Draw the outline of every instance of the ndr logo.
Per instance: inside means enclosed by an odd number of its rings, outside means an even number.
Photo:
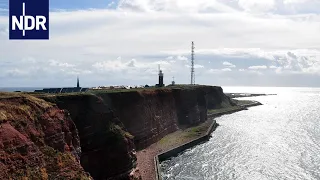
[[[9,27],[10,25],[9,39],[49,39],[49,0],[9,0]]]

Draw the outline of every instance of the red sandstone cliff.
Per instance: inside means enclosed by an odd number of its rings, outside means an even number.
[[[92,177],[97,180],[104,179],[139,179],[139,173],[136,169],[136,148],[140,149],[148,146],[170,133],[175,131],[181,126],[190,126],[207,120],[207,110],[234,105],[230,99],[224,95],[221,87],[203,86],[192,86],[190,87],[181,87],[143,90],[139,91],[114,92],[96,91],[89,93],[61,94],[57,95],[35,95],[45,100],[26,95],[13,95],[0,94],[0,146],[1,152],[0,177],[28,177],[32,180],[39,176],[43,179],[65,179],[90,178],[83,171],[89,172]],[[81,165],[76,159],[80,159]]]
[[[66,112],[49,103],[31,96],[15,94],[0,93],[0,179],[90,179],[81,166],[79,162],[79,157],[81,152],[79,139],[77,130],[73,122]]]
[[[142,149],[159,140],[166,135],[177,130],[178,128],[178,122],[177,109],[175,101],[174,95],[170,89],[165,89],[163,90],[142,91],[138,92],[136,91],[132,92],[116,93],[111,93],[107,95],[111,101],[111,105],[115,112],[115,114],[128,130],[134,137],[137,149]],[[107,98],[104,94],[96,94],[98,95]]]
[[[114,113],[110,105],[110,100],[106,97],[98,96],[91,94],[73,94],[69,95],[49,96],[41,97],[48,101],[56,103],[61,109],[67,109],[76,125],[79,132],[82,150],[81,163],[82,167],[96,180],[105,179],[139,179],[139,172],[135,173],[136,162],[135,147],[132,135],[128,132],[119,119]]]
[[[90,93],[81,94],[49,96],[41,97],[47,100],[55,103],[62,109],[66,109],[70,112],[72,119],[78,128],[82,150],[81,163],[85,170],[89,172],[96,179],[103,179],[108,178],[119,179],[119,174],[124,179],[130,179],[129,173],[135,170],[136,162],[135,149],[141,149],[146,147],[159,140],[166,135],[177,130],[180,125],[193,125],[207,120],[207,108],[219,108],[223,106],[229,106],[233,103],[223,93],[221,87],[203,86],[194,86],[192,87],[166,88],[160,89],[148,89],[140,91],[109,92],[101,91],[97,91]]]

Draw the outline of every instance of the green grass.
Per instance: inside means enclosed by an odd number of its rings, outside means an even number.
[[[78,92],[51,94],[39,92],[23,92],[19,94],[24,94],[33,95],[37,97],[41,97],[46,96],[46,97],[63,96],[71,96],[88,95],[93,94],[97,95],[101,93],[115,93],[132,92],[151,91],[159,90],[163,90],[182,89],[186,89],[188,90],[197,88],[202,87],[207,87],[207,85],[199,85],[181,84],[177,84],[173,86],[159,87],[151,86],[147,88],[142,88],[122,89],[89,89],[88,91],[84,92]],[[2,95],[0,92],[0,96]],[[15,93],[16,95],[19,93]],[[213,86],[211,87],[216,87],[214,86]]]
[[[67,93],[59,94],[59,95],[63,95],[67,96],[71,95],[88,94],[107,93],[111,93],[128,92],[132,92],[145,91],[164,90],[168,90],[176,88],[185,89],[191,89],[200,87],[204,87],[206,85],[197,85],[181,84],[177,84],[173,86],[159,87],[151,86],[147,88],[141,88],[123,89],[90,89],[86,92],[81,92]],[[30,92],[26,94],[35,95],[42,95],[53,96],[58,94],[37,93],[35,92],[34,92]]]
[[[206,132],[208,128],[203,126],[195,126],[197,127],[193,127],[189,129],[185,132],[187,132],[185,135],[185,137],[190,137],[188,138],[192,137],[196,137],[200,136],[205,132]]]
[[[237,105],[238,106],[225,107],[227,108],[212,109],[208,110],[208,114],[212,114],[225,113],[231,111],[237,110],[241,110],[243,108],[239,106],[251,104],[256,102],[257,101],[247,100],[235,100],[235,101]]]
[[[239,106],[234,106],[230,107],[217,109],[212,109],[208,110],[208,114],[214,114],[223,113],[235,110],[239,110],[242,108]]]
[[[245,105],[254,103],[256,101],[248,100],[236,100],[237,105]]]
[[[162,138],[159,142],[161,145],[166,144],[169,142],[170,138],[167,137],[169,136],[164,136],[166,137]]]
[[[186,129],[181,129],[163,137],[158,143],[159,143],[159,145],[167,147],[168,146],[170,146],[180,144],[180,145],[189,141],[197,138],[205,134],[207,131],[212,121],[209,120],[205,122],[193,127],[190,127]]]
[[[95,93],[99,92],[108,93],[112,93],[125,92],[129,92],[146,91],[163,90],[170,90],[174,88],[184,88],[197,87],[199,86],[183,85],[174,85],[176,86],[159,87],[154,87],[154,86],[146,88],[140,88],[124,89],[92,89],[88,90],[88,92]]]

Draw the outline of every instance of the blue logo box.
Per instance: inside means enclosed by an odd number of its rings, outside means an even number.
[[[49,0],[9,0],[9,39],[21,39],[19,40],[28,39],[49,39]]]

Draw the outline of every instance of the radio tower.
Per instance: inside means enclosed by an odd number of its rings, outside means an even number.
[[[194,42],[192,41],[191,56],[191,85],[195,85],[195,76],[194,61],[194,51],[195,47],[194,46]]]

